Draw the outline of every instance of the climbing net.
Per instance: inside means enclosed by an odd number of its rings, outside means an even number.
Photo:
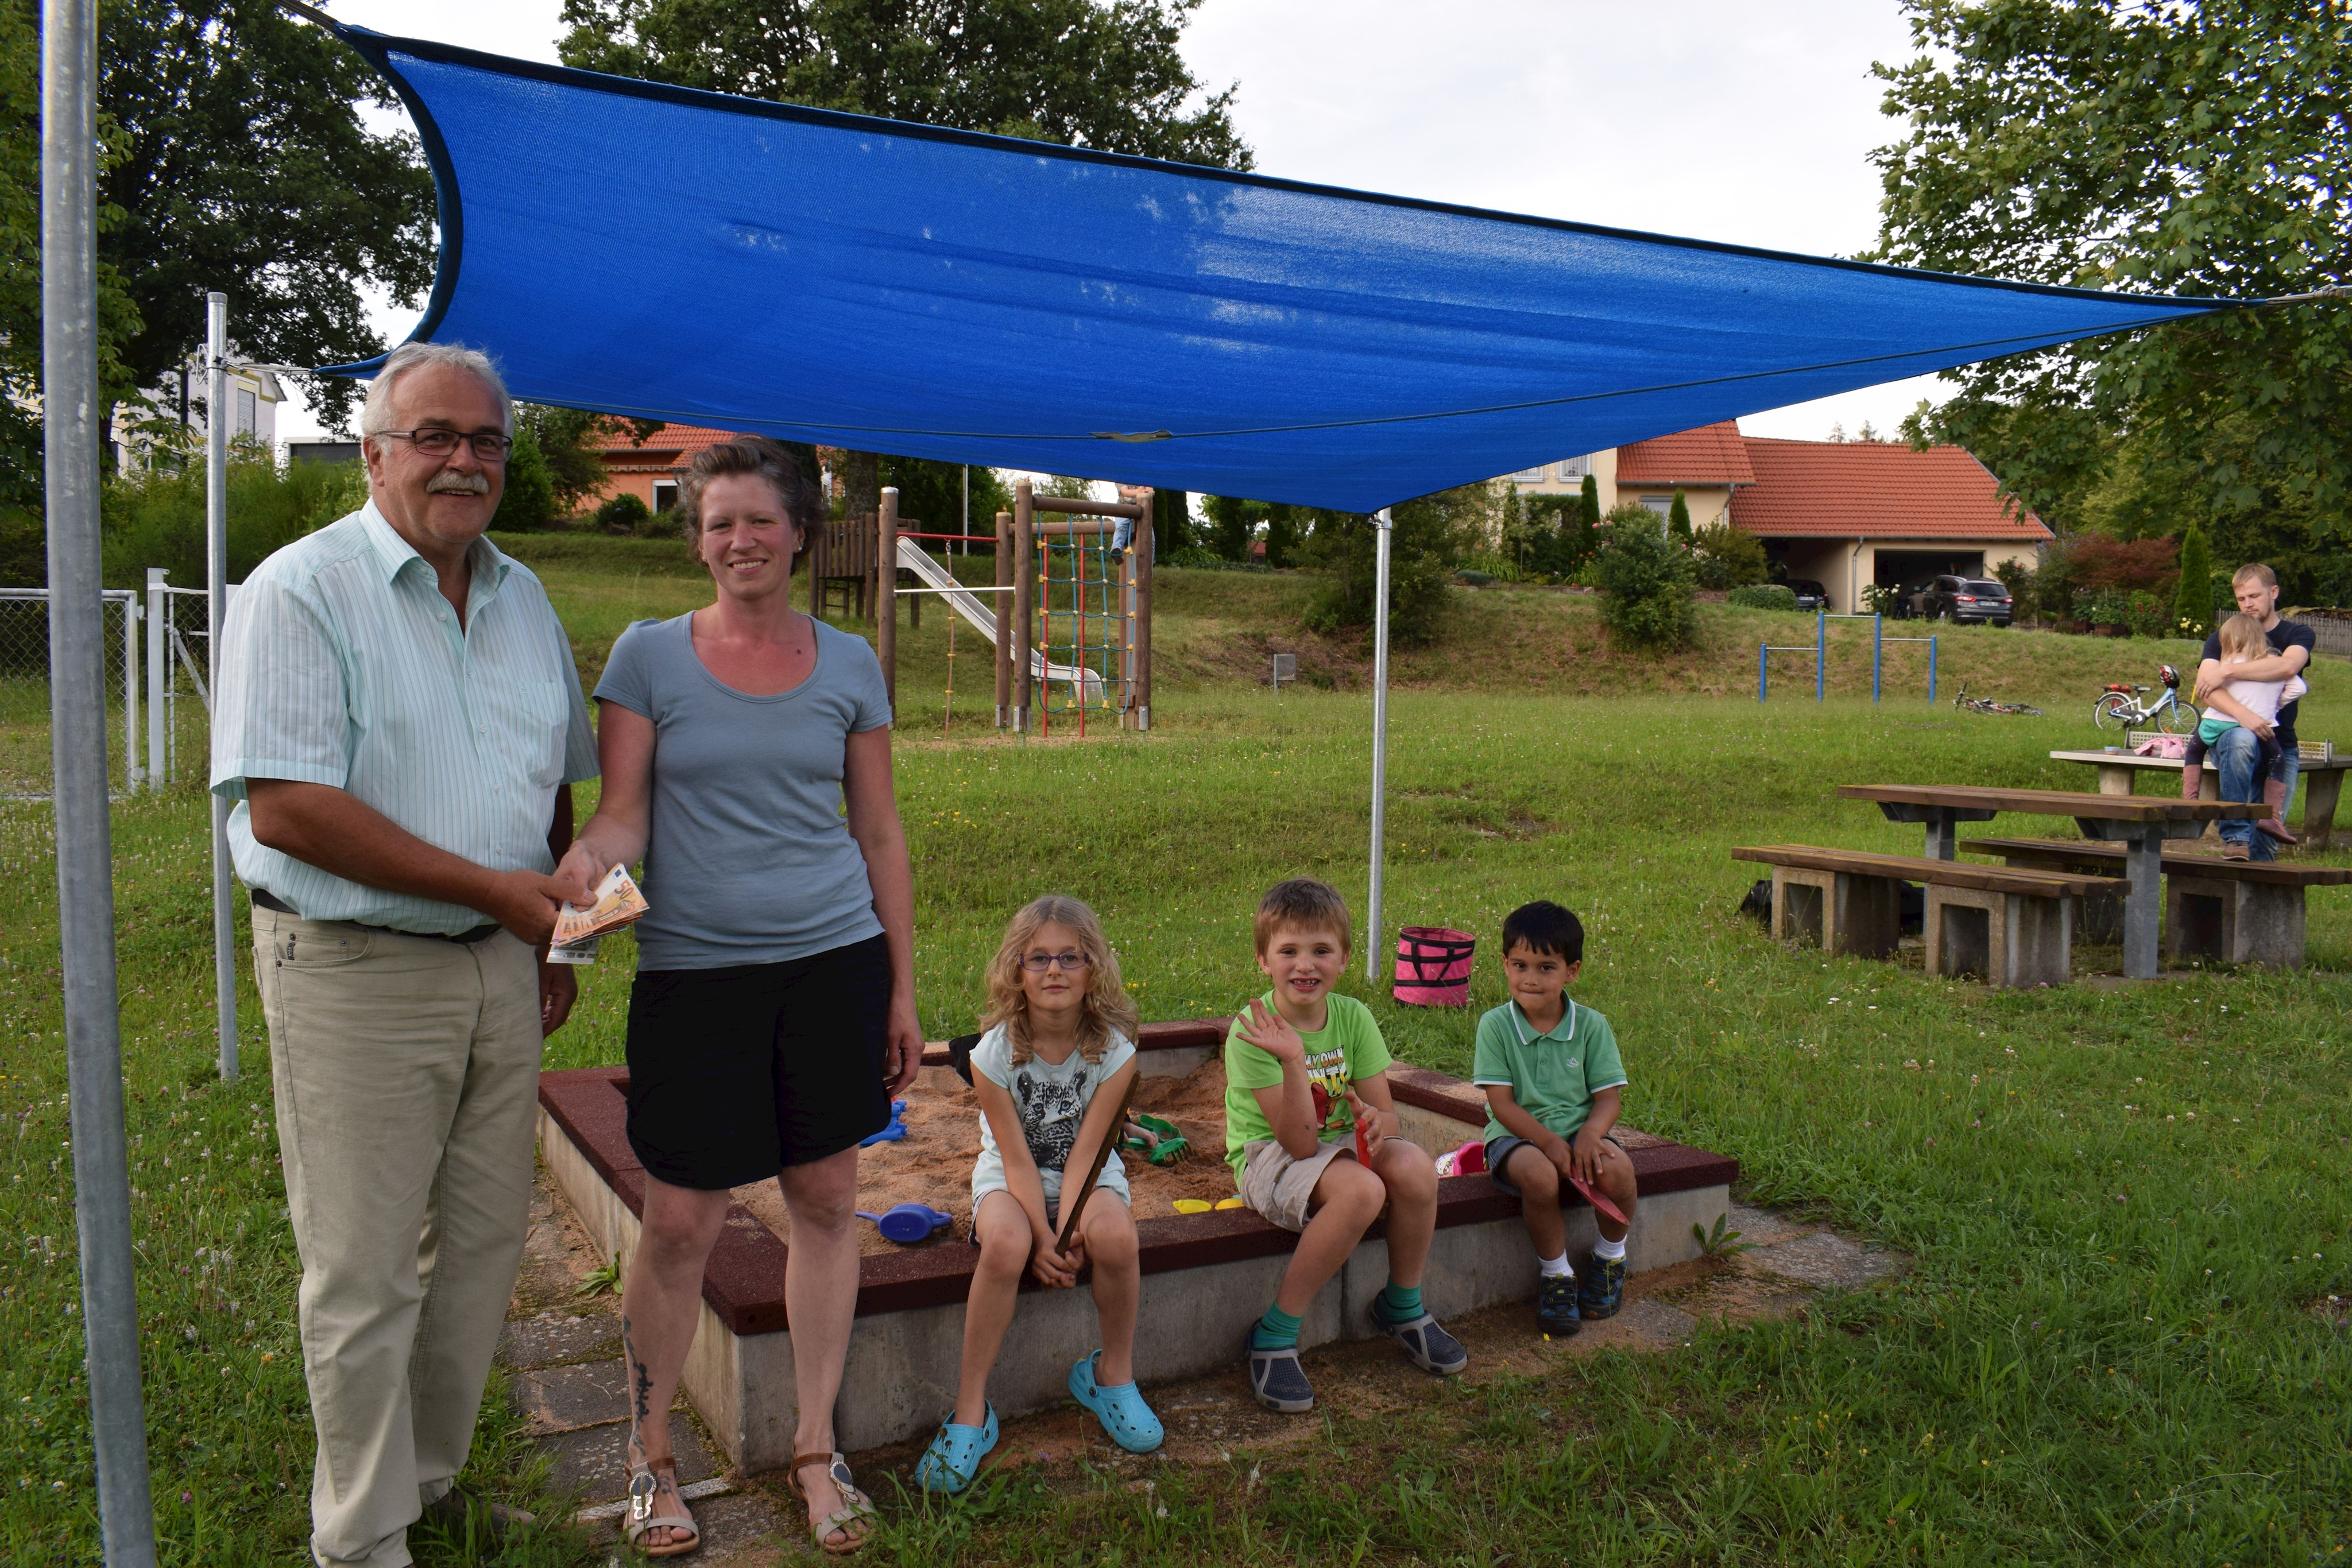
[[[1116,728],[1134,642],[1135,601],[1132,577],[1123,550],[1115,549],[1111,523],[1073,523],[1041,534],[1035,552],[1037,646],[1045,654],[1049,674],[1039,695],[1040,735],[1048,735],[1056,709],[1085,737],[1089,708],[1097,711]],[[1058,704],[1054,694],[1057,684],[1062,689]]]

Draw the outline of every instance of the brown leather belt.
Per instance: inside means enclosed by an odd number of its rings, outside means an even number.
[[[496,922],[485,924],[460,934],[422,933],[355,922],[346,922],[366,930],[437,940],[466,946],[475,946],[496,935],[503,927]],[[306,918],[289,905],[265,890],[257,888],[250,890],[251,902],[255,906],[299,918]]]

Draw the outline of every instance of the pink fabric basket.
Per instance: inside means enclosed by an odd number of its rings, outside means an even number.
[[[1392,996],[1398,1002],[1424,1007],[1461,1007],[1467,1004],[1475,938],[1461,931],[1441,927],[1405,927],[1400,931]]]

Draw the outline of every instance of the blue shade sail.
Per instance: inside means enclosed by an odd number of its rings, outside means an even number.
[[[2230,301],[2112,295],[1879,267],[1528,218],[664,87],[338,28],[401,89],[418,122],[438,182],[443,243],[438,280],[417,336],[492,350],[520,398],[885,452],[1361,511],[1530,465],[1923,372],[2231,307]]]

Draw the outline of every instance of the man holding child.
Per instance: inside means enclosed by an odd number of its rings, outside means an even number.
[[[2196,685],[2209,709],[2235,723],[2210,744],[2208,764],[2218,769],[2221,799],[2229,801],[2264,801],[2272,810],[2263,821],[2225,821],[2217,829],[2231,856],[2267,862],[2275,858],[2275,843],[2295,841],[2284,824],[2292,801],[2299,766],[2295,724],[2299,702],[2287,702],[2278,709],[2274,722],[2236,702],[2226,690],[2219,631],[2207,638]],[[2248,682],[2286,682],[2301,676],[2310,663],[2315,636],[2309,626],[2283,619],[2277,610],[2279,589],[2274,571],[2258,561],[2242,566],[2231,580],[2239,611],[2262,622],[2272,656],[2229,666],[2225,676]],[[2279,757],[2262,778],[2263,737],[2276,737]]]

